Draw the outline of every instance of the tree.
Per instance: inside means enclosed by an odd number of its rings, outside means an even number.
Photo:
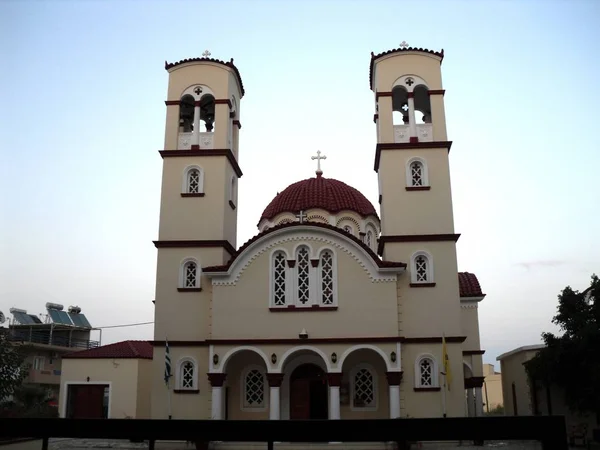
[[[14,394],[16,388],[21,385],[27,373],[24,362],[25,362],[26,355],[22,348],[14,345],[8,339],[8,335],[0,331],[0,403],[10,396]]]
[[[575,291],[568,285],[558,297],[557,315],[551,320],[564,333],[560,336],[549,333],[542,334],[546,347],[539,351],[536,356],[526,363],[525,367],[530,379],[541,382],[546,386],[556,385],[564,391],[567,404],[571,410],[583,413],[594,412],[600,421],[600,348],[600,281],[597,275],[592,275],[590,287],[581,292]]]

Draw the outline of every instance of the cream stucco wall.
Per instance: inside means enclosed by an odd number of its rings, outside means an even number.
[[[532,415],[533,413],[527,375],[523,363],[534,357],[542,346],[528,346],[509,352],[511,354],[500,355],[500,371],[502,375],[502,385],[504,409],[506,415]],[[513,399],[516,399],[516,406]]]
[[[461,301],[461,321],[462,335],[467,337],[463,345],[465,350],[480,350],[480,339],[478,315],[478,303],[476,302]]]
[[[65,417],[68,388],[69,384],[109,384],[109,403],[108,418],[146,418],[150,416],[149,404],[150,390],[148,384],[150,360],[132,359],[103,359],[69,358],[62,361],[61,383],[60,388],[59,409],[61,417]]]
[[[208,347],[191,346],[170,346],[170,356],[172,365],[173,377],[170,381],[172,413],[173,419],[210,419],[211,388],[207,378],[209,353]],[[165,351],[163,346],[155,346],[153,355],[152,368],[152,395],[151,402],[153,419],[168,419],[168,392],[164,381],[165,359]],[[178,389],[181,362],[183,358],[190,358],[195,362],[197,369],[196,379],[198,392],[188,393],[178,393],[173,390]]]
[[[448,151],[442,148],[434,149],[426,149],[406,150],[382,150],[380,158],[379,171],[382,201],[382,235],[439,234],[454,234],[454,227],[449,168]],[[418,157],[425,161],[427,167],[429,184],[432,188],[426,191],[407,191],[406,166],[413,157]]]
[[[493,364],[484,364],[483,366],[484,386],[483,399],[486,404],[485,411],[489,411],[499,406],[503,406],[502,373],[495,372]]]
[[[398,334],[397,319],[396,282],[374,282],[370,280],[369,271],[361,266],[354,257],[365,259],[365,264],[374,265],[367,260],[369,256],[355,243],[333,231],[326,238],[323,232],[312,231],[300,232],[296,229],[290,229],[287,233],[283,233],[268,242],[261,243],[255,256],[248,256],[252,261],[240,274],[235,285],[213,286],[212,327],[212,337],[216,339],[223,338],[264,338],[274,336],[282,338],[295,338],[304,327],[312,337],[388,336]],[[334,250],[337,266],[337,287],[338,311],[274,312],[269,310],[271,254],[276,250],[284,250],[291,256],[300,241],[311,248],[311,259],[318,258],[319,249],[328,248]],[[240,260],[239,266],[246,265]]]

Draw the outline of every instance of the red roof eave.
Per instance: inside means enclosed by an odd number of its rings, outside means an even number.
[[[231,258],[226,265],[214,266],[209,266],[202,269],[204,273],[226,273],[230,268],[238,257],[251,245],[258,240],[276,231],[287,228],[291,228],[299,226],[307,226],[331,230],[335,231],[352,240],[369,254],[369,255],[380,269],[393,269],[391,268],[405,269],[408,264],[401,262],[387,261],[383,261],[365,244],[361,240],[337,227],[328,224],[318,223],[306,223],[292,222],[278,225],[268,229],[258,234],[249,240],[240,247]]]
[[[171,69],[178,66],[186,63],[197,62],[210,62],[222,65],[233,70],[239,84],[241,97],[244,97],[245,92],[242,81],[240,72],[234,64],[233,62],[233,58],[228,62],[212,58],[199,57],[197,58],[189,58],[178,61],[173,63],[169,63],[165,60],[165,70],[169,71]]]
[[[371,53],[371,57],[369,75],[369,86],[372,91],[373,89],[373,78],[374,64],[376,60],[380,58],[394,53],[411,52],[420,52],[440,57],[440,65],[443,60],[444,56],[444,51],[442,48],[439,52],[423,48],[408,47],[406,48],[401,48],[393,49],[377,54]]]

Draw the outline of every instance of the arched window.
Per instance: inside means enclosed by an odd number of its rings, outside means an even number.
[[[249,410],[264,410],[266,406],[266,402],[265,375],[263,370],[258,367],[254,366],[249,368],[243,373],[242,380],[243,404],[242,408]]]
[[[191,358],[182,358],[179,362],[178,366],[177,379],[177,389],[186,390],[194,390],[198,389],[197,376],[197,367],[195,361]]]
[[[298,248],[296,255],[296,276],[297,296],[297,300],[300,305],[308,305],[310,302],[310,275],[309,250],[305,245]]]
[[[438,370],[436,360],[430,355],[424,355],[417,358],[415,365],[415,387],[420,388],[434,388],[439,387],[438,380]]]
[[[193,259],[189,259],[184,262],[181,267],[180,282],[180,288],[187,289],[195,289],[200,288],[200,270],[197,261]]]
[[[431,107],[430,102],[429,89],[424,85],[419,85],[414,87],[414,91],[415,117],[416,124],[427,124],[431,123]]]
[[[406,88],[403,86],[395,86],[392,90],[392,99],[393,121],[393,125],[409,125],[408,102],[408,94]]]
[[[429,186],[428,173],[426,162],[423,158],[412,158],[407,162],[406,171],[406,180],[408,187],[424,187]]]
[[[411,261],[411,284],[429,284],[434,282],[433,275],[433,266],[431,256],[425,252],[417,252],[412,256]]]
[[[335,290],[334,267],[334,258],[331,250],[325,250],[320,254],[319,265],[319,271],[321,294],[321,304],[325,306],[333,306],[335,303]]]
[[[371,367],[363,364],[358,366],[351,371],[350,375],[352,399],[352,409],[369,410],[375,410],[377,407],[377,392],[376,373]]]
[[[187,194],[201,194],[204,192],[204,188],[203,184],[204,180],[203,171],[201,167],[197,166],[190,166],[185,169],[184,173],[184,177],[182,189],[182,193]]]
[[[286,296],[287,288],[286,277],[287,273],[286,264],[286,257],[283,251],[278,251],[273,254],[272,261],[272,306],[286,306]]]

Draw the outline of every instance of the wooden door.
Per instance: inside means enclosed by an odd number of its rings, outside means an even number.
[[[69,402],[70,410],[68,414],[69,418],[104,418],[104,410],[103,406],[105,385],[71,385],[69,388]]]
[[[310,418],[310,380],[306,379],[297,379],[290,382],[290,419],[307,420]]]

